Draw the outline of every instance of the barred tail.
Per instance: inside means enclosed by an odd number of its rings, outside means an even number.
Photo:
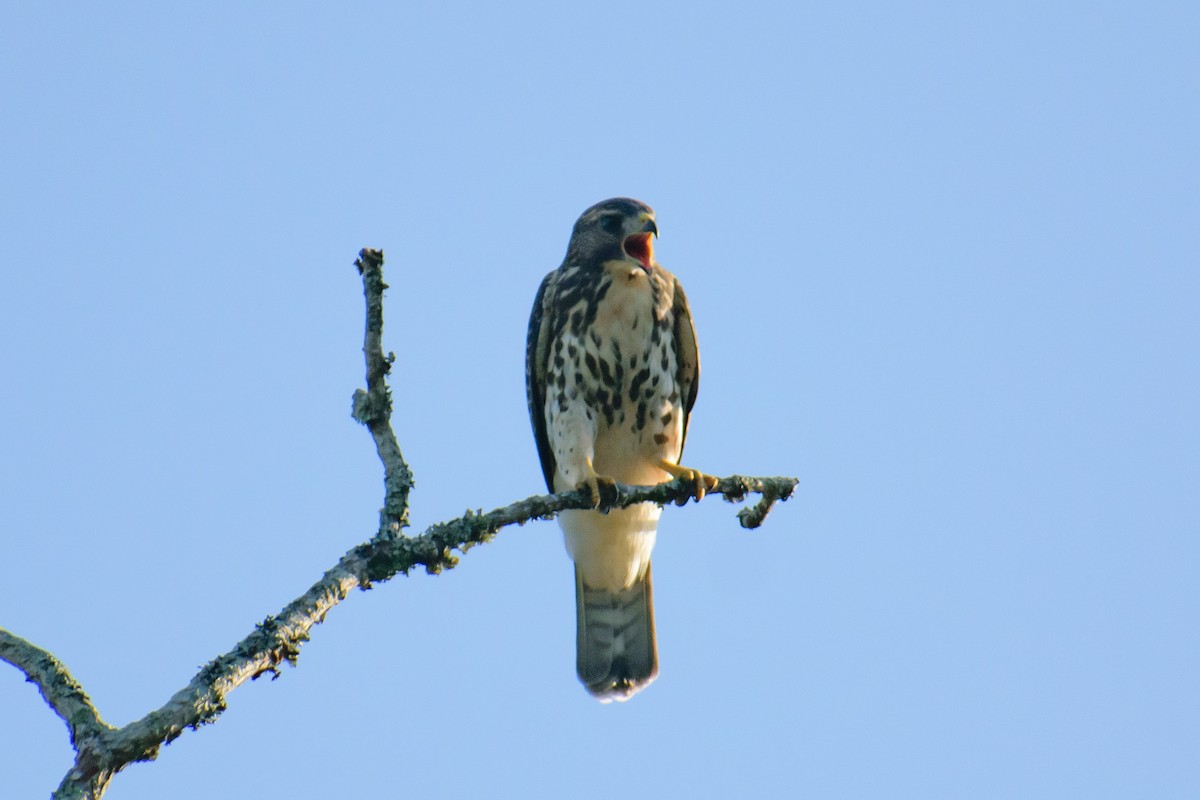
[[[654,626],[651,571],[648,566],[645,575],[628,588],[615,592],[585,586],[580,571],[576,567],[577,640],[577,672],[587,689],[602,702],[624,701],[653,681],[659,671]]]

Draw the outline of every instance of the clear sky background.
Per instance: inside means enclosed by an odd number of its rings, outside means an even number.
[[[685,461],[709,472],[799,476],[799,491],[756,532],[743,532],[720,499],[665,511],[654,561],[662,674],[629,704],[599,706],[574,677],[573,575],[554,522],[509,529],[445,576],[400,578],[351,597],[315,629],[296,669],[237,689],[224,716],[115,778],[109,798],[408,796],[433,797],[1196,798],[1200,792],[1200,18],[1196,3],[550,3],[6,5],[0,16],[0,377],[0,624],[56,653],[84,685],[106,720],[121,725],[153,709],[375,530],[382,475],[368,433],[349,417],[351,393],[362,384],[362,289],[351,262],[364,245],[387,253],[386,347],[397,352],[395,429],[414,472],[413,529],[543,490],[523,392],[524,330],[538,281],[561,260],[573,220],[589,204],[617,194],[641,198],[658,210],[660,259],[688,289],[705,366]],[[72,762],[65,728],[17,671],[0,664],[0,797],[45,798]]]

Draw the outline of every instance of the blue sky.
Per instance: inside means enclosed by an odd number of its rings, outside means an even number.
[[[1192,797],[1199,795],[1200,431],[1200,13],[1193,4],[1017,3],[1000,7],[939,3],[397,5],[9,6],[0,13],[1,364],[0,624],[62,657],[110,723],[142,717],[374,531],[383,486],[369,435],[349,418],[350,395],[361,383],[362,290],[350,262],[364,245],[387,253],[386,347],[397,351],[395,428],[414,473],[413,528],[542,491],[523,393],[524,330],[537,282],[561,259],[573,219],[589,204],[617,194],[642,198],[659,212],[658,258],[683,280],[696,317],[704,370],[685,461],[712,473],[795,474],[800,489],[757,533],[739,530],[731,507],[717,500],[664,512],[654,564],[661,677],[629,704],[600,707],[574,678],[573,577],[554,523],[511,529],[444,576],[401,578],[353,596],[316,629],[296,668],[235,691],[226,715],[117,777],[108,798],[323,797],[342,791],[382,796],[959,798]],[[72,762],[64,727],[14,669],[0,666],[0,769],[6,798],[46,797]]]

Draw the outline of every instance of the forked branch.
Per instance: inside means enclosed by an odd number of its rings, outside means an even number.
[[[47,703],[65,721],[78,757],[53,796],[57,798],[100,798],[114,775],[132,762],[154,760],[163,744],[173,741],[185,731],[214,721],[226,708],[226,695],[241,684],[266,674],[278,677],[280,664],[295,664],[312,627],[355,588],[364,589],[420,566],[432,574],[456,566],[459,553],[490,539],[505,526],[550,518],[562,510],[589,508],[590,496],[580,491],[534,496],[488,512],[468,512],[456,519],[433,525],[416,537],[401,534],[408,525],[408,498],[414,479],[404,460],[390,422],[391,399],[386,380],[395,356],[382,350],[383,298],[382,251],[364,249],[355,263],[363,280],[367,311],[364,344],[367,389],[354,392],[352,415],[369,429],[384,467],[385,496],[378,531],[367,541],[352,548],[308,590],[262,622],[230,651],[213,659],[161,707],[119,729],[105,723],[81,687],[53,655],[0,628],[0,659],[14,665],[40,690]],[[761,502],[738,513],[743,527],[758,527],[775,501],[789,498],[797,482],[794,478],[750,478],[735,475],[720,479],[712,493],[740,502],[749,494],[761,494]],[[695,486],[683,480],[652,486],[618,486],[603,501],[603,508],[618,508],[641,502],[682,504],[695,497]]]

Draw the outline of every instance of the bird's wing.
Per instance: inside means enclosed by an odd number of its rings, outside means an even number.
[[[546,483],[550,492],[554,492],[554,478],[556,467],[553,451],[548,438],[545,415],[545,397],[548,362],[548,352],[551,336],[551,322],[547,309],[554,295],[554,287],[557,271],[552,271],[544,279],[539,288],[534,302],[528,327],[526,355],[526,379],[527,397],[531,422]]]
[[[697,398],[700,372],[699,354],[692,317],[686,296],[678,279],[674,279],[674,292],[673,309],[675,346],[677,365],[677,384],[680,392],[683,411],[683,429],[679,452],[681,457],[686,438],[690,412]]]

